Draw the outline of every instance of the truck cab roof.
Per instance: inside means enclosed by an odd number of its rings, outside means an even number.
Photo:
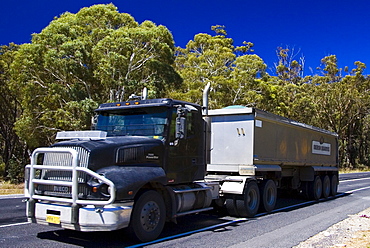
[[[160,99],[153,99],[137,100],[121,102],[107,103],[101,104],[98,109],[94,110],[99,112],[102,111],[118,109],[138,108],[143,107],[159,107],[164,106],[171,107],[175,105],[181,105],[183,106],[188,105],[198,108],[196,109],[201,109],[200,105],[184,101],[170,99],[168,98],[162,98]]]

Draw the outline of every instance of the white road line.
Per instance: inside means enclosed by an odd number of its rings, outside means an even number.
[[[31,224],[28,222],[24,222],[20,223],[17,223],[5,225],[0,226],[0,228],[2,228],[16,226],[28,224]]]
[[[365,187],[351,190],[344,192],[347,194],[351,194],[351,193],[363,190],[370,189],[370,186]]]
[[[14,194],[12,195],[0,195],[0,199],[11,199],[22,198],[26,197],[22,194]]]
[[[354,179],[340,180],[340,182],[350,182],[357,181],[366,180],[370,180],[370,177],[366,178],[362,178]]]

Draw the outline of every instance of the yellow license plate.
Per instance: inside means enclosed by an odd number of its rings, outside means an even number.
[[[49,223],[56,224],[60,224],[60,216],[48,215],[46,217],[46,221]]]

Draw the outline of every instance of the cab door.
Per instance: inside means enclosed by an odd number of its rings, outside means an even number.
[[[200,110],[192,106],[190,108],[182,107],[183,113],[179,114],[178,108],[173,110],[170,126],[170,132],[168,144],[168,158],[166,171],[169,183],[184,183],[202,179],[204,178],[205,171],[204,146],[204,124]],[[180,116],[184,122],[182,123],[184,130],[181,138],[177,137],[176,132],[177,131],[176,124],[179,120]]]

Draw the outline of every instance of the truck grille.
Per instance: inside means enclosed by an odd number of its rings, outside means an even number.
[[[67,166],[72,166],[72,155],[68,153],[46,153],[43,162],[44,165]],[[78,152],[78,156],[80,163],[80,167],[84,167],[86,168],[88,167],[89,153],[87,150],[81,147],[60,147],[63,148],[71,148],[77,151]]]
[[[35,189],[36,194],[71,198],[71,187],[66,186],[44,185],[38,185]],[[42,164],[50,166],[68,166],[72,167],[72,155],[69,153],[45,153],[43,159]],[[36,172],[36,178],[38,179],[60,181],[72,181],[72,171],[59,171],[43,169]],[[78,184],[79,182],[78,190],[78,194],[80,198],[85,198],[88,193],[87,189],[86,184],[89,178],[87,174],[83,172],[79,172],[78,177]],[[63,148],[71,148],[77,151],[79,160],[79,166],[87,168],[90,153],[85,149],[81,147],[60,147]]]

